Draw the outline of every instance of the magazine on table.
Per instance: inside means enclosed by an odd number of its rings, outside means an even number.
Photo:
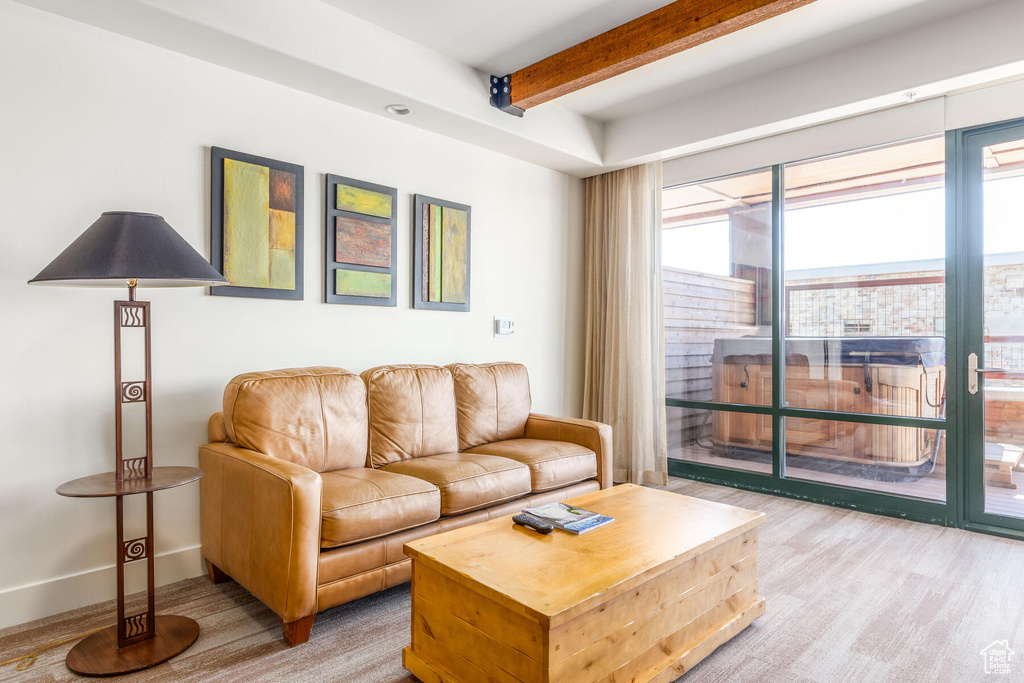
[[[612,522],[614,518],[603,515],[596,512],[558,502],[554,502],[542,506],[524,509],[525,512],[550,523],[557,528],[575,534],[581,534]]]

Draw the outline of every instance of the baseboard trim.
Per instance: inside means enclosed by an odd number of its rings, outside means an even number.
[[[66,611],[102,602],[116,598],[116,565],[113,564],[81,572],[0,590],[0,630]],[[157,587],[205,574],[200,545],[164,552],[156,556],[155,571],[155,580]],[[136,584],[132,581],[127,582],[128,591],[145,590],[144,577]]]

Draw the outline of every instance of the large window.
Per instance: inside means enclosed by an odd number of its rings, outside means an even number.
[[[664,282],[666,350],[666,389],[668,397],[691,401],[717,401],[771,405],[771,348],[761,349],[769,374],[743,377],[744,365],[723,365],[722,354],[744,339],[771,336],[772,198],[773,175],[768,169],[665,190],[663,197],[663,226],[662,257]],[[763,459],[721,457],[711,445],[717,437],[711,433],[732,418],[731,414],[678,406],[668,411],[669,443],[671,457],[763,472]]]
[[[785,166],[784,179],[784,229],[786,366],[785,405],[795,408],[892,416],[945,418],[945,257],[944,138],[939,136]],[[786,471],[789,477],[943,499],[945,495],[943,430],[792,419],[787,420]]]
[[[663,251],[667,384],[670,456],[678,461],[771,477],[938,501],[945,500],[945,138],[937,136],[665,189]],[[781,371],[784,382],[772,380]]]

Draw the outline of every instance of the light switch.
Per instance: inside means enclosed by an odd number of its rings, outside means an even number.
[[[510,337],[514,336],[515,330],[515,326],[514,319],[507,317],[494,317],[494,337]]]

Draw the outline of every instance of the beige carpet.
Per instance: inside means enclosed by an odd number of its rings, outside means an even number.
[[[760,547],[761,592],[767,599],[768,613],[682,678],[685,682],[759,683],[913,681],[917,682],[1024,681],[1024,543],[675,479],[671,490],[766,512]],[[409,592],[405,585],[320,614],[308,644],[289,650],[281,642],[276,617],[234,583],[214,586],[201,577],[158,590],[158,612],[192,616],[203,628],[198,642],[184,654],[152,670],[119,679],[127,681],[326,681],[378,683],[413,681],[402,668],[400,650],[408,642]],[[44,643],[111,623],[112,601],[0,631],[0,661],[23,654]],[[73,642],[43,653],[33,668],[19,673],[11,666],[0,668],[0,681],[59,681],[77,679],[62,663]],[[1017,654],[1009,675],[984,675],[981,650],[995,640],[1006,640]]]

